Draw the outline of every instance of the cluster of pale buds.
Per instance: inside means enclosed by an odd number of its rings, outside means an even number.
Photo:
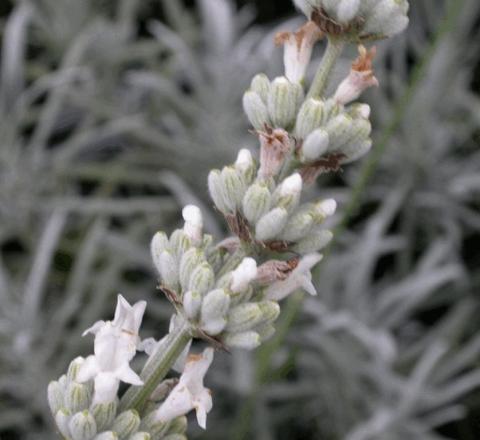
[[[358,159],[370,150],[372,143],[371,138],[370,109],[367,104],[349,104],[360,96],[365,89],[378,85],[372,66],[375,48],[369,51],[363,46],[359,46],[359,58],[353,62],[350,74],[339,86],[333,97],[325,99],[313,97],[299,103],[298,97],[303,95],[303,90],[299,84],[291,82],[284,77],[277,78],[271,83],[265,75],[259,74],[252,81],[250,88],[244,95],[244,108],[250,122],[257,130],[261,143],[259,176],[267,181],[281,172],[287,158],[291,157],[299,163],[297,171],[302,176],[304,183],[312,183],[320,173],[337,171],[341,165]],[[297,61],[293,58],[285,61],[286,70]]]
[[[331,97],[321,96],[336,58],[345,41],[361,41],[395,34],[406,27],[408,4],[405,0],[296,0],[297,4],[310,19],[298,32],[278,34],[277,42],[284,45],[285,75],[271,81],[264,73],[255,76],[243,99],[244,109],[259,139],[260,149],[258,163],[248,149],[241,149],[235,163],[208,174],[208,189],[216,208],[224,215],[232,235],[219,243],[203,231],[203,219],[199,208],[190,204],[183,209],[184,226],[169,235],[157,232],[151,242],[152,259],[159,274],[159,287],[175,308],[168,335],[158,342],[151,338],[142,341],[138,335],[146,304],[141,301],[132,306],[120,295],[113,321],[99,321],[84,333],[94,335],[94,354],[84,359],[79,357],[71,363],[68,373],[49,385],[48,400],[60,433],[68,440],[184,440],[187,423],[185,415],[195,409],[199,426],[205,428],[207,413],[212,409],[212,396],[202,381],[213,359],[213,348],[206,348],[201,355],[188,355],[193,336],[200,338],[219,348],[255,348],[273,335],[275,322],[280,312],[279,301],[300,289],[316,296],[311,271],[322,258],[320,251],[332,240],[332,233],[325,226],[325,221],[335,213],[337,203],[331,199],[302,203],[301,194],[305,185],[313,183],[319,174],[338,170],[342,164],[358,159],[371,148],[370,108],[367,104],[353,103],[368,87],[379,85],[371,66],[376,50],[359,46],[359,58],[354,61],[350,72]],[[326,34],[329,41],[324,59],[306,99],[304,81],[314,44]],[[130,363],[138,351],[145,351],[149,357],[140,375],[131,368]],[[171,368],[182,373],[179,379],[164,379]],[[120,381],[132,386],[118,399]]]
[[[330,35],[355,41],[379,39],[390,37],[403,31],[407,26],[409,21],[407,16],[409,5],[407,0],[293,0],[297,7],[303,11],[307,18],[313,20],[323,32]]]
[[[188,232],[187,219],[184,228],[174,231],[170,237],[161,232],[156,233],[151,244],[152,258],[160,276],[160,288],[176,308],[179,318],[188,322],[194,334],[224,347],[255,348],[274,333],[273,323],[279,315],[280,309],[276,301],[305,285],[302,279],[308,279],[311,265],[306,266],[296,257],[287,262],[262,258],[259,266],[255,259],[244,255],[230,270],[225,270],[225,262],[231,257],[231,253],[239,250],[241,240],[248,236],[253,246],[263,248],[267,245],[273,245],[271,241],[260,241],[270,235],[279,209],[286,212],[284,227],[292,217],[288,215],[298,203],[301,186],[301,178],[298,174],[286,179],[270,197],[272,202],[267,205],[258,198],[257,189],[253,184],[250,188],[247,183],[253,176],[249,169],[254,166],[252,157],[243,149],[236,163],[220,172],[213,171],[209,180],[211,189],[221,201],[217,206],[223,210],[234,230],[243,232],[242,239],[232,236],[226,249],[221,243],[215,247],[207,234],[195,241]],[[296,242],[291,243],[292,249],[299,251],[308,247],[311,252],[324,245],[332,238],[329,230],[320,234],[317,228],[335,209],[334,201],[325,201],[317,204],[306,205],[296,215],[303,220],[302,230],[296,230]],[[290,278],[297,281],[278,285],[274,293],[269,288],[277,282],[283,282]],[[187,206],[183,212],[199,212],[194,206]],[[259,202],[263,207],[263,216],[259,211]],[[264,196],[263,186],[260,190],[260,199]],[[239,191],[244,193],[242,198],[237,197]],[[240,210],[245,198],[245,210]],[[274,224],[280,238],[280,229]],[[302,270],[302,277],[297,275]],[[258,220],[255,226],[254,217]]]

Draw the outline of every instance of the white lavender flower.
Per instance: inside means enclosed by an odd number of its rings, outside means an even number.
[[[77,376],[77,381],[81,383],[94,378],[94,403],[112,402],[116,397],[120,381],[134,385],[142,385],[144,381],[130,368],[129,363],[135,355],[140,340],[138,334],[146,305],[146,301],[140,301],[131,306],[122,295],[118,295],[117,305],[113,321],[99,321],[85,331],[84,335],[91,333],[95,335],[94,348],[94,355],[89,356],[81,366]]]
[[[265,297],[271,300],[279,301],[300,288],[312,295],[317,295],[316,289],[312,282],[312,278],[310,270],[322,259],[322,255],[314,253],[303,256],[298,265],[285,280],[277,281],[266,288],[265,293]]]
[[[206,348],[201,355],[190,355],[185,365],[185,368],[180,378],[178,383],[161,406],[159,407],[154,416],[156,421],[161,422],[166,422],[185,414],[195,409],[199,426],[206,430],[206,418],[208,413],[212,407],[212,399],[210,390],[204,387],[203,383],[204,377],[213,359],[213,348]]]

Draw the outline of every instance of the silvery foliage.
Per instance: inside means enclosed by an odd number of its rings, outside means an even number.
[[[190,21],[179,25],[188,34],[184,47],[191,54],[181,53],[167,41],[137,36],[138,17],[148,5],[139,1],[105,2],[49,1],[16,2],[2,29],[1,115],[0,126],[2,145],[0,152],[0,234],[2,249],[0,260],[0,371],[0,436],[11,431],[21,438],[51,438],[53,430],[51,416],[45,405],[45,387],[87,343],[77,337],[92,321],[108,313],[116,289],[133,298],[140,292],[145,299],[155,292],[149,275],[153,270],[146,244],[155,227],[170,224],[178,211],[177,199],[199,203],[191,190],[173,173],[158,176],[163,167],[181,169],[193,180],[208,170],[188,158],[217,144],[217,153],[205,155],[212,158],[218,153],[230,157],[225,138],[248,124],[245,120],[233,117],[235,104],[239,105],[243,88],[236,85],[249,82],[252,70],[262,70],[258,59],[252,56],[246,70],[234,69],[236,75],[228,88],[219,75],[212,80],[212,71],[199,79],[197,95],[185,94],[173,73],[181,71],[186,56],[198,72],[229,64],[214,49],[201,43],[212,26],[204,18],[197,23],[202,5],[194,12],[176,11],[177,3],[165,1],[170,26],[175,27],[177,16]],[[247,10],[234,17],[232,5],[223,10],[234,33],[224,51],[234,61],[243,66],[247,54],[273,44],[262,29],[254,29],[239,37],[251,17]],[[216,98],[232,116],[214,129],[209,122],[216,119],[199,110],[200,101],[211,103]],[[166,324],[169,312],[160,301],[149,308],[150,317]],[[195,137],[178,139],[197,126]],[[206,84],[214,91],[224,87],[223,94],[207,92]],[[206,225],[211,231],[218,227],[206,218]],[[180,33],[170,29],[170,35],[180,41]],[[173,150],[176,154],[174,164],[167,161]]]
[[[454,7],[456,2],[412,1],[409,29],[403,36],[379,45],[376,75],[383,87],[369,93],[375,142],[381,142],[390,121],[407,91],[411,75],[408,59],[422,60],[427,54],[433,37],[444,25],[446,11],[460,12],[443,33],[407,107],[402,110],[400,126],[388,142],[384,156],[362,197],[369,207],[356,221],[354,229],[342,232],[336,247],[326,259],[316,280],[319,298],[306,298],[301,317],[287,339],[287,344],[272,360],[270,375],[290,373],[287,379],[259,384],[255,378],[264,360],[239,355],[235,360],[237,393],[243,398],[250,393],[254,396],[254,416],[250,426],[254,438],[288,438],[300,432],[306,437],[356,440],[389,439],[442,439],[436,429],[467,417],[469,408],[468,395],[476,392],[480,383],[478,320],[478,303],[475,297],[479,285],[475,257],[468,256],[469,238],[477,236],[480,224],[475,206],[479,191],[480,154],[476,140],[480,99],[471,91],[472,65],[478,64],[479,42],[471,38],[480,13],[480,4],[467,0]],[[345,171],[346,188],[338,188],[339,213],[350,198],[350,188],[358,184],[358,168]],[[227,378],[220,372],[211,376],[228,391]],[[224,421],[227,431],[235,438],[228,421]],[[235,427],[247,423],[239,416]]]

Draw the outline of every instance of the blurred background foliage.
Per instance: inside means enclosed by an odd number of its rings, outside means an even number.
[[[55,436],[45,400],[46,384],[64,370],[69,360],[90,350],[91,342],[79,336],[92,322],[112,315],[116,292],[121,292],[131,301],[145,299],[149,302],[143,337],[165,333],[171,308],[155,290],[155,276],[148,253],[149,239],[157,229],[171,230],[178,225],[182,204],[197,202],[205,212],[207,230],[222,236],[225,228],[206,197],[206,172],[233,160],[239,147],[257,147],[241,109],[241,97],[253,74],[262,71],[273,77],[281,72],[281,52],[272,45],[275,32],[294,29],[301,21],[289,1],[171,0],[19,0],[1,2],[0,138],[0,439],[51,439]],[[480,437],[480,323],[479,317],[480,253],[480,3],[476,0],[412,0],[411,25],[404,35],[379,44],[376,70],[382,86],[364,97],[372,105],[375,145],[370,156],[337,175],[323,177],[308,196],[333,196],[340,202],[336,239],[316,276],[319,298],[292,297],[284,306],[280,328],[272,342],[255,353],[218,354],[208,378],[215,402],[206,434],[191,428],[191,438],[220,439],[424,440],[445,438],[471,440]],[[346,74],[355,50],[348,50],[335,72],[334,85]]]

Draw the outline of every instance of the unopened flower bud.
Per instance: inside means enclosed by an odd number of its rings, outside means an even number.
[[[252,258],[248,257],[243,259],[236,269],[232,272],[232,276],[230,288],[233,293],[239,293],[243,292],[248,289],[251,282],[256,278],[257,274],[257,262]]]
[[[238,333],[248,331],[253,327],[266,322],[272,322],[277,318],[280,312],[280,309],[277,302],[271,301],[262,301],[260,302],[253,302],[240,304],[232,309],[228,314],[226,330],[230,333]]]
[[[242,204],[243,213],[246,219],[253,225],[257,222],[259,218],[266,214],[270,210],[272,197],[267,185],[260,183],[255,183],[249,187],[243,199]]]
[[[261,98],[264,103],[267,103],[268,98],[270,90],[270,80],[265,74],[261,73],[254,76],[251,82],[250,90],[257,93]]]
[[[342,153],[347,157],[341,161],[343,163],[347,163],[355,161],[369,152],[372,146],[372,139],[365,139],[367,140],[356,142],[352,142],[343,148],[342,149]]]
[[[67,380],[71,382],[76,381],[78,373],[82,364],[84,363],[85,359],[82,357],[76,357],[69,365],[68,371],[67,374]]]
[[[329,151],[337,151],[341,147],[347,142],[351,135],[350,131],[352,126],[353,120],[351,117],[344,113],[342,113],[330,120],[328,122],[325,129],[329,136]]]
[[[234,333],[230,333],[225,336],[224,340],[225,344],[229,347],[241,348],[243,349],[252,350],[258,347],[261,343],[261,339],[258,333],[254,331],[245,331],[247,332]]]
[[[290,212],[297,206],[299,201],[303,183],[301,175],[299,173],[295,173],[290,176],[284,179],[279,186],[278,189],[274,195],[274,204],[279,207],[283,208]]]
[[[230,298],[224,290],[225,289],[216,289],[209,292],[204,299],[201,308],[201,328],[211,335],[214,336],[222,332],[226,324],[226,319],[225,319],[230,303]]]
[[[241,204],[243,198],[246,190],[245,183],[240,173],[233,167],[224,167],[221,173],[221,178],[223,195],[223,199],[228,209],[228,211],[234,213]]]
[[[307,211],[299,211],[292,216],[288,221],[282,233],[280,238],[286,241],[293,242],[297,241],[305,236],[311,229],[313,225],[313,217],[311,213]]]
[[[254,179],[256,171],[255,163],[249,150],[247,149],[241,149],[237,155],[237,159],[234,165],[235,169],[240,172],[243,177],[245,182],[248,184]]]
[[[288,212],[283,208],[277,207],[279,208],[275,208],[260,218],[256,225],[255,231],[255,235],[257,240],[264,241],[272,239],[276,237],[283,229],[287,221],[288,217]]]
[[[160,272],[160,256],[163,251],[166,250],[169,245],[169,241],[167,235],[163,232],[160,231],[155,234],[152,239],[150,247],[152,260],[158,272]]]
[[[272,122],[275,127],[288,128],[293,125],[299,106],[303,97],[303,88],[297,83],[293,83],[283,76],[275,79],[272,83],[268,101],[268,111]]]
[[[155,440],[160,438],[163,440],[166,433],[171,423],[167,421],[158,421],[156,418],[156,410],[148,414],[142,419],[141,428],[147,430]]]
[[[112,402],[100,403],[95,405],[91,408],[91,412],[95,420],[98,431],[102,431],[110,426],[114,420],[116,415],[117,409],[117,401],[110,401]]]
[[[337,202],[333,199],[326,199],[316,204],[314,210],[315,219],[316,223],[320,223],[324,221],[328,217],[333,216],[335,212],[337,207]]]
[[[66,438],[70,438],[70,432],[68,427],[68,423],[71,417],[71,412],[64,408],[61,408],[55,415],[55,422],[61,434]]]
[[[201,307],[202,303],[202,296],[198,292],[194,291],[187,291],[183,297],[183,308],[186,316],[190,319],[196,319]]]
[[[58,381],[53,381],[49,383],[47,393],[49,406],[52,414],[55,414],[65,405],[64,400],[64,389]]]
[[[334,149],[328,149],[331,151],[341,153],[348,157],[345,151],[347,152],[353,148],[354,153],[357,145],[369,139],[369,136],[371,132],[371,125],[369,121],[365,119],[361,118],[356,119],[352,120],[349,130],[348,137],[343,145],[339,145]]]
[[[171,234],[170,241],[170,246],[176,257],[180,259],[183,254],[193,245],[190,238],[183,229],[177,229]]]
[[[113,424],[112,430],[117,433],[120,439],[127,438],[136,432],[139,428],[141,419],[137,411],[133,410],[127,410],[118,415]]]
[[[348,107],[348,114],[354,119],[358,118],[369,119],[371,113],[371,109],[369,105],[364,103],[356,103]]]
[[[407,27],[409,21],[407,15],[409,7],[407,0],[381,0],[372,7],[366,17],[362,33],[385,36],[391,36],[401,32]]]
[[[265,127],[270,125],[269,113],[266,105],[259,94],[250,90],[244,94],[243,99],[243,107],[246,114],[249,120],[253,127],[257,130],[263,130]]]
[[[95,421],[92,415],[86,410],[73,415],[68,424],[69,429],[72,440],[90,440],[97,434],[97,429]]]
[[[301,106],[296,120],[295,135],[298,139],[305,139],[312,131],[321,126],[325,119],[326,115],[324,102],[321,100],[313,98],[309,98]]]
[[[221,176],[221,172],[218,170],[212,170],[208,176],[208,187],[210,195],[215,205],[221,212],[225,213],[229,211],[224,199],[223,192],[223,186]]]
[[[118,437],[116,433],[112,431],[105,431],[95,436],[93,440],[118,440]]]
[[[137,432],[137,433],[130,437],[129,436],[129,440],[150,440],[151,438],[150,434],[147,432]],[[165,437],[164,438],[165,440]]]
[[[292,250],[301,254],[306,254],[310,253],[317,252],[325,247],[331,241],[333,237],[333,233],[328,230],[321,230],[313,232],[297,243],[292,249]]]
[[[162,279],[162,283],[167,287],[173,290],[177,290],[178,286],[178,265],[177,260],[171,251],[165,250],[160,254],[159,263],[160,274]]]
[[[182,434],[174,433],[175,434],[170,434],[162,438],[164,439],[161,440],[187,440],[187,438],[186,436]]]
[[[314,161],[327,152],[329,145],[329,136],[326,130],[322,129],[317,129],[310,133],[305,140],[302,146],[301,152],[303,161],[305,162]]]
[[[191,248],[184,253],[180,261],[179,274],[180,283],[183,290],[188,289],[189,285],[190,278],[195,268],[205,261],[205,257],[204,252],[196,248]]]
[[[68,385],[64,395],[65,406],[72,414],[86,409],[89,407],[91,399],[91,394],[88,385],[73,382]]]
[[[185,432],[187,428],[187,420],[186,416],[180,416],[171,421],[171,422],[168,430],[169,434],[181,434]]]
[[[196,245],[200,244],[202,240],[202,236],[203,222],[202,215],[200,210],[197,206],[193,205],[188,205],[183,208],[182,213],[183,218],[185,222],[184,229],[185,234],[189,237],[192,243]]]
[[[213,288],[215,280],[215,276],[213,270],[210,265],[206,261],[200,265],[196,267],[192,274],[190,278],[188,290],[197,292],[203,296],[207,292]]]

